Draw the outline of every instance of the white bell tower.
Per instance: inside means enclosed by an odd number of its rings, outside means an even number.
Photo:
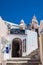
[[[35,29],[39,28],[38,27],[38,22],[35,15],[34,15],[32,19],[32,25],[34,28]]]

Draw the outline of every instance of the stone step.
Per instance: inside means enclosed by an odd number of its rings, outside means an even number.
[[[30,63],[32,64],[28,63],[24,63],[20,64],[22,63],[16,64],[18,63],[14,64],[16,63],[13,64],[11,63],[7,63],[6,65],[40,65],[38,64],[34,63],[36,64]]]
[[[11,58],[6,61],[14,61],[12,60],[16,61],[21,60],[26,60],[24,61],[29,60],[31,60],[31,58],[22,58],[18,57],[20,58]]]
[[[27,58],[12,58],[8,60],[4,60],[2,63],[2,65],[25,65],[23,64],[27,65],[34,64],[32,65],[39,64],[40,64],[40,61],[38,60]]]

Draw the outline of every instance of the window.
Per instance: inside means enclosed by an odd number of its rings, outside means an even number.
[[[24,39],[23,42],[23,52],[26,52],[26,39]]]

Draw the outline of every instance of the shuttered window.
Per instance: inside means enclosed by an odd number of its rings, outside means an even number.
[[[26,52],[26,39],[24,39],[23,42],[23,52]]]

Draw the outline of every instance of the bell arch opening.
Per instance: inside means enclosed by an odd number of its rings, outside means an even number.
[[[19,38],[14,38],[12,41],[12,57],[22,57],[22,40]]]

